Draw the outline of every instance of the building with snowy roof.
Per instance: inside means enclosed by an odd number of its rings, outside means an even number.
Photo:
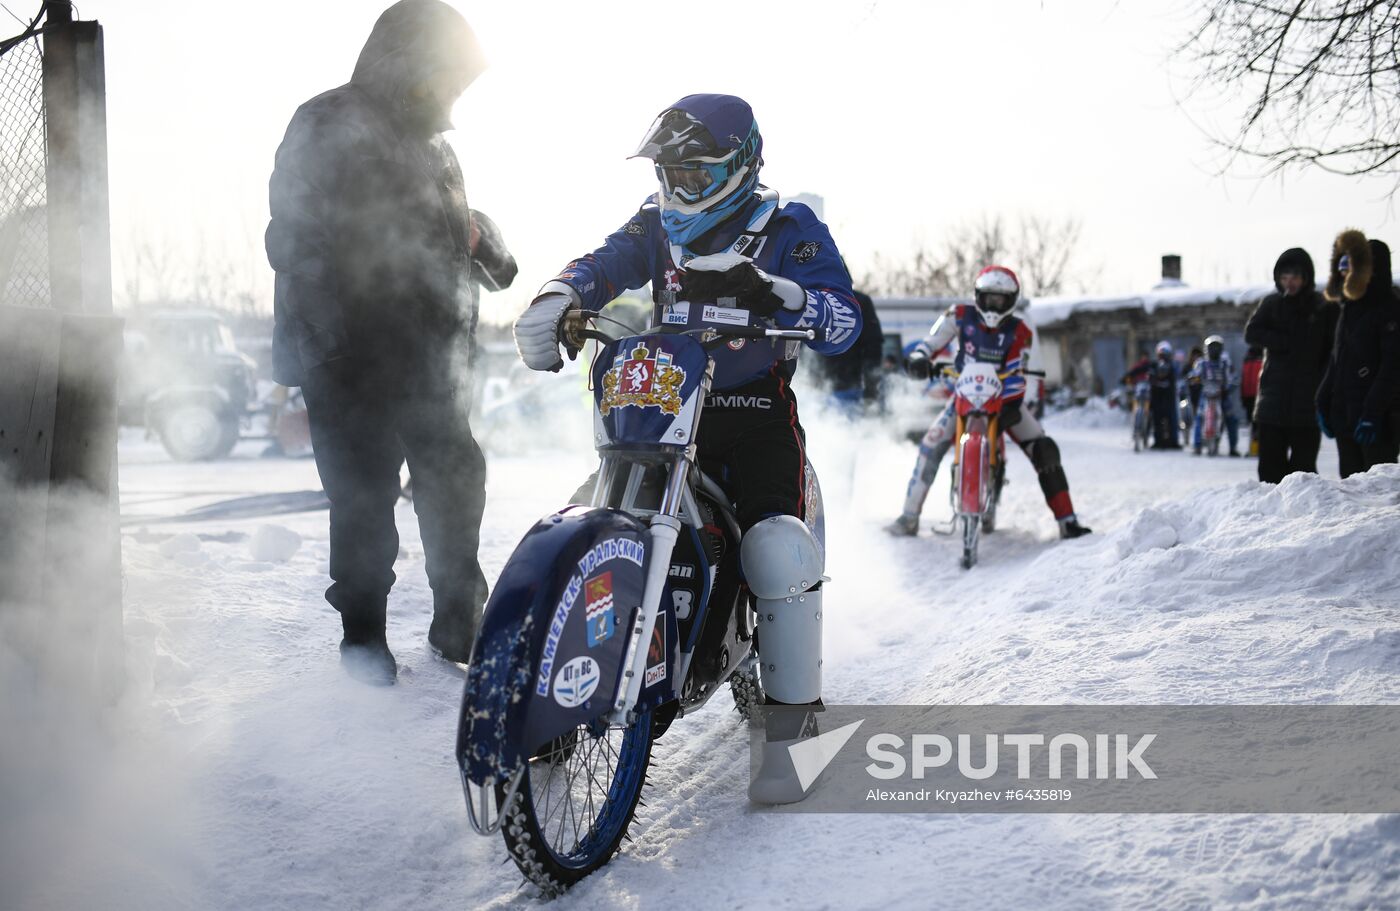
[[[1162,281],[1151,290],[1137,295],[1048,297],[1032,301],[1028,314],[1038,330],[1042,363],[1048,387],[1069,387],[1077,395],[1105,395],[1115,388],[1130,365],[1163,340],[1169,341],[1181,357],[1209,335],[1220,335],[1236,366],[1242,362],[1245,352],[1244,327],[1259,302],[1275,290],[1272,284],[1217,288],[1193,288],[1182,281],[1180,256],[1162,256]]]

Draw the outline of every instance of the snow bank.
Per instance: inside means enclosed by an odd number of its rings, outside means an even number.
[[[1096,396],[1087,400],[1081,405],[1067,408],[1047,414],[1046,419],[1047,424],[1052,430],[1060,428],[1089,429],[1127,427],[1131,420],[1131,413],[1124,409],[1111,406],[1105,398]]]
[[[1400,620],[1392,614],[1400,591],[1400,562],[1393,557],[1400,530],[1400,465],[1387,465],[1340,482],[1296,473],[1277,486],[1250,481],[1205,490],[1143,509],[1116,531],[1054,546],[996,583],[1005,596],[982,610],[951,664],[961,669],[954,681],[935,673],[909,695],[912,701],[1058,703],[1400,703]],[[1023,643],[1029,651],[1009,666],[1008,658]]]

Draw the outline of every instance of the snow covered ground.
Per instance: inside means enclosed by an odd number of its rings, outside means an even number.
[[[154,444],[124,436],[121,450],[128,693],[92,730],[55,722],[35,744],[32,785],[47,795],[5,826],[7,908],[412,909],[507,907],[539,901],[506,859],[501,841],[469,833],[452,755],[461,674],[429,657],[425,642],[431,607],[412,507],[401,503],[399,581],[391,600],[389,638],[402,666],[401,685],[382,691],[351,683],[337,666],[338,617],[323,601],[327,555],[326,513],[168,524],[153,521],[232,496],[319,487],[311,460],[259,460],[251,442],[222,464],[174,466]],[[822,476],[830,519],[826,697],[832,703],[1392,703],[1400,700],[1400,562],[1400,466],[1338,483],[1334,449],[1325,448],[1321,477],[1294,476],[1275,488],[1253,482],[1253,460],[1132,452],[1126,427],[1100,415],[1050,417],[1089,538],[1059,543],[1026,459],[1013,453],[998,532],[984,539],[979,567],[963,573],[954,538],[890,539],[879,530],[898,508],[914,447],[808,413],[809,445]],[[675,725],[654,751],[653,788],[622,854],[555,904],[558,908],[963,908],[1392,908],[1400,905],[1400,817],[1367,815],[1081,815],[800,816],[753,813],[746,801],[747,735],[723,697]],[[528,524],[564,501],[593,462],[590,452],[534,452],[492,457],[482,562],[493,579]],[[946,512],[946,466],[925,520]]]

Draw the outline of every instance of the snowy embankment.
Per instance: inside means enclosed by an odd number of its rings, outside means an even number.
[[[58,796],[7,827],[5,846],[25,843],[5,887],[23,907],[338,909],[505,907],[535,902],[496,840],[469,834],[451,754],[461,675],[427,656],[424,638],[431,611],[412,508],[401,503],[399,581],[391,600],[389,638],[404,670],[400,686],[381,692],[350,683],[336,666],[337,617],[323,602],[327,552],[325,513],[128,527],[124,537],[129,689],[123,703],[78,737],[40,731],[35,750],[63,747],[64,761],[28,768],[30,790]],[[1059,543],[1026,459],[1013,452],[998,531],[984,539],[979,567],[962,572],[952,538],[889,539],[879,529],[897,510],[915,449],[808,414],[809,442],[826,490],[830,552],[825,694],[831,703],[1400,703],[1400,560],[1400,466],[1337,482],[1334,455],[1324,453],[1324,477],[1295,477],[1274,488],[1251,481],[1253,461],[1131,451],[1125,428],[1097,429],[1057,415],[1046,423],[1060,443],[1079,513],[1097,534]],[[1400,818],[1392,816],[802,816],[755,813],[746,801],[747,737],[723,696],[676,724],[656,748],[652,790],[621,856],[553,907],[957,908],[970,906],[1064,908],[1383,908],[1400,906]],[[228,496],[317,487],[312,463],[239,458],[216,466],[171,466],[148,447],[127,442],[122,457],[124,512],[166,516]],[[591,463],[587,453],[494,457],[482,560],[493,577],[531,520],[563,502]],[[925,518],[946,513],[946,465]]]
[[[1202,490],[1183,499],[1141,508],[1125,525],[1102,536],[1053,548],[1026,562],[990,601],[959,614],[959,644],[947,662],[959,671],[953,680],[936,671],[908,693],[909,701],[1091,703],[1367,703],[1400,701],[1400,561],[1394,558],[1400,524],[1400,466],[1388,466],[1344,483],[1296,474],[1275,487],[1250,481]]]
[[[1131,411],[1121,407],[1114,407],[1105,397],[1095,396],[1088,399],[1081,405],[1051,413],[1048,417],[1054,430],[1070,430],[1112,428],[1124,428],[1125,435],[1131,420]]]

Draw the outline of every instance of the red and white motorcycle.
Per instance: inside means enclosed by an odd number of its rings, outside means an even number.
[[[959,373],[950,365],[942,365],[946,376],[955,376],[953,394],[956,423],[953,451],[954,461],[950,494],[954,516],[947,526],[934,530],[949,535],[960,525],[963,537],[962,567],[969,570],[976,562],[981,531],[994,531],[997,507],[1005,477],[1003,433],[999,425],[1004,378],[991,363],[968,362]]]

